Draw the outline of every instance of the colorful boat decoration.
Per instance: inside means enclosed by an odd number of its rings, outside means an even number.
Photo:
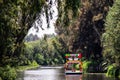
[[[66,60],[66,62],[64,66],[65,70],[65,74],[82,74],[83,73],[82,66],[81,57],[82,59],[82,54],[81,53],[79,54],[65,54]]]

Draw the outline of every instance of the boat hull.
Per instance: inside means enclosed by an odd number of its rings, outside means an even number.
[[[65,74],[82,74],[84,72],[80,71],[74,71],[76,72],[70,71],[65,71]]]

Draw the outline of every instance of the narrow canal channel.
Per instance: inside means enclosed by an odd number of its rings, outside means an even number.
[[[106,77],[105,74],[95,73],[97,74],[94,73],[93,75],[92,73],[88,74],[76,75],[65,75],[64,73],[64,69],[61,67],[43,67],[39,68],[35,70],[27,70],[23,72],[19,73],[18,74],[18,78],[15,80],[118,80],[120,79]]]

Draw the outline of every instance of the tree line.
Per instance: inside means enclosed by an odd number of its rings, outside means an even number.
[[[57,32],[60,39],[61,44],[67,48],[69,52],[75,53],[82,52],[85,59],[87,61],[84,66],[87,65],[88,70],[88,72],[90,67],[94,70],[89,72],[94,72],[99,65],[100,69],[98,72],[102,72],[100,71],[103,70],[103,72],[107,72],[107,75],[112,76],[116,76],[120,75],[120,61],[119,48],[120,50],[119,43],[119,34],[120,30],[119,26],[120,18],[120,11],[119,6],[120,8],[119,0],[74,0],[76,1],[70,0],[67,0],[63,1],[59,1],[58,6],[59,4],[58,10],[59,16],[56,22],[56,32]],[[100,64],[95,64],[98,63]]]
[[[44,39],[39,41],[26,43],[25,44],[24,39],[28,31],[34,23],[35,19],[40,19],[39,16],[40,14],[45,13],[48,26],[49,27],[50,27],[49,22],[49,17],[52,13],[48,11],[53,3],[52,0],[49,1],[49,3],[44,0],[0,0],[0,6],[1,4],[0,11],[0,42],[1,40],[0,47],[0,77],[3,79],[10,79],[9,75],[13,76],[9,74],[8,75],[4,75],[9,72],[10,74],[11,72],[15,73],[14,67],[20,65],[26,65],[32,63],[32,61],[36,61],[39,64],[46,65],[62,63],[65,61],[59,61],[64,58],[63,57],[63,53],[69,52],[70,53],[75,53],[82,52],[84,57],[84,60],[88,61],[85,65],[90,65],[90,61],[95,61],[96,63],[99,62],[103,68],[107,71],[107,74],[112,76],[116,76],[120,75],[120,54],[119,56],[120,48],[120,41],[119,43],[120,38],[119,34],[120,26],[120,0],[61,0],[56,0],[56,1],[58,5],[58,19],[57,19],[55,28],[58,35],[57,38],[51,38],[51,39],[44,37]],[[96,66],[92,65],[94,70]],[[16,77],[12,77],[11,80],[12,80]],[[49,55],[51,58],[47,58]],[[37,26],[34,27],[37,28]],[[41,45],[36,45],[39,44]],[[56,56],[57,58],[54,57]]]
[[[59,42],[57,37],[53,36],[54,37],[45,37],[41,39],[36,41],[26,42],[25,43],[25,47],[23,57],[22,55],[20,64],[23,65],[27,65],[31,63],[31,62],[35,60],[39,65],[57,65],[62,64],[65,62],[64,59],[65,61],[64,57],[64,53],[65,53],[64,49]]]

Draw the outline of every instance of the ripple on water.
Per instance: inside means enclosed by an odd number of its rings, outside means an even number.
[[[17,80],[120,80],[118,79],[110,78],[105,76],[105,74],[97,74],[95,73],[91,74],[77,75],[65,75],[64,73],[64,69],[60,68],[56,68],[50,67],[46,68],[48,67],[43,68],[45,67],[41,68],[37,70],[29,70],[23,71],[25,72],[19,75],[19,78],[15,79]]]
[[[24,74],[24,80],[65,80],[64,73],[62,72],[58,69],[59,70],[55,69],[43,69],[39,70],[29,70],[24,72],[25,76]]]

